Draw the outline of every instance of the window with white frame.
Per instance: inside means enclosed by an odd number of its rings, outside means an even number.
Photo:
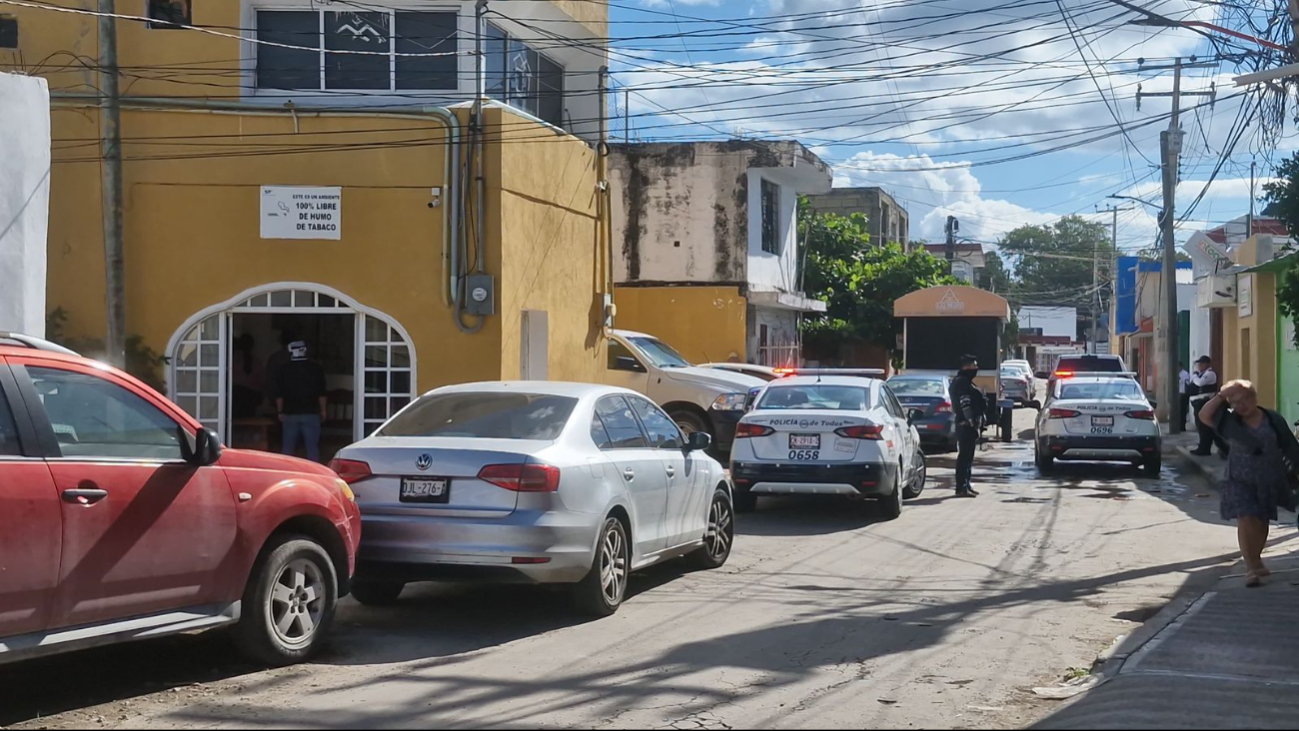
[[[530,45],[514,37],[494,24],[487,23],[484,50],[485,57],[486,96],[504,102],[555,126],[564,126],[564,67]]]
[[[453,90],[458,88],[457,15],[455,11],[401,11],[385,10],[356,12],[257,9],[256,14],[256,84],[259,89],[376,91],[427,90]]]

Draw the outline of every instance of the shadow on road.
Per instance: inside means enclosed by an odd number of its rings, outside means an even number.
[[[971,615],[1044,602],[1079,603],[1113,585],[1177,571],[1193,576],[1233,558],[1225,555],[1118,572],[1105,576],[1065,582],[1020,576],[996,594],[938,604],[915,604],[901,611],[881,611],[882,605],[897,606],[897,596],[883,597],[876,587],[814,586],[798,587],[807,611],[803,621],[785,622],[678,645],[647,661],[624,665],[601,663],[598,670],[545,677],[504,669],[490,676],[458,672],[442,657],[380,677],[316,689],[321,698],[389,683],[401,691],[384,696],[384,702],[317,710],[298,708],[284,709],[244,701],[193,705],[166,715],[168,723],[207,725],[256,719],[259,725],[347,728],[433,726],[470,723],[462,715],[476,707],[504,708],[491,718],[492,726],[533,725],[544,715],[580,708],[585,716],[614,719],[654,697],[685,696],[692,699],[673,706],[676,716],[693,719],[722,704],[738,703],[754,695],[803,682],[823,669],[848,662],[867,664],[882,657],[936,646],[968,624]],[[733,686],[701,681],[700,672],[732,668],[762,673],[762,684]],[[754,721],[756,727],[767,727],[782,720],[774,716]],[[434,677],[420,671],[438,669]]]

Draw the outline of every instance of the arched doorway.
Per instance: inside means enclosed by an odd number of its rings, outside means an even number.
[[[342,293],[324,285],[297,282],[270,284],[250,289],[225,302],[207,308],[191,316],[171,338],[167,352],[171,359],[167,371],[168,394],[175,402],[230,444],[232,421],[232,374],[234,327],[239,318],[247,316],[326,316],[333,320],[346,317],[350,325],[352,364],[351,398],[345,403],[330,403],[331,415],[341,422],[350,419],[353,439],[362,439],[413,399],[416,387],[416,355],[408,333],[397,321],[381,312],[362,305]]]

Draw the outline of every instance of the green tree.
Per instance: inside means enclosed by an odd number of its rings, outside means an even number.
[[[982,289],[1006,296],[1011,292],[1013,285],[1011,274],[1007,269],[1004,261],[998,252],[992,251],[985,254],[985,267],[980,271],[977,286]]]
[[[1277,164],[1273,181],[1263,185],[1263,199],[1266,203],[1263,214],[1284,221],[1293,239],[1299,234],[1299,152]]]
[[[1107,228],[1103,224],[1092,222],[1076,215],[1066,217],[1049,226],[1023,226],[1008,233],[998,247],[1014,268],[1022,299],[1029,304],[1087,305],[1094,297],[1093,272],[1093,259],[1098,267],[1097,281],[1102,284],[1109,281],[1111,265],[1115,254]]]
[[[893,351],[902,328],[893,316],[893,302],[906,294],[923,288],[956,282],[947,272],[947,264],[922,249],[908,252],[899,244],[871,245],[865,217],[859,214],[848,216],[815,212],[802,200],[799,209],[799,225],[805,236],[806,258],[803,287],[809,295],[827,302],[827,313],[808,317],[804,322],[805,341],[812,349],[833,351],[854,341],[875,344]]]
[[[1282,161],[1276,168],[1274,181],[1264,185],[1264,215],[1275,217],[1285,223],[1292,239],[1299,233],[1299,152]],[[1294,321],[1299,321],[1299,264],[1291,264],[1277,279],[1277,305],[1282,314]],[[1299,348],[1299,327],[1294,332],[1294,345]]]

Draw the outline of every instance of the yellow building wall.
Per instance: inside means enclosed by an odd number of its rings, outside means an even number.
[[[1248,317],[1240,317],[1238,309],[1228,310],[1224,319],[1224,330],[1227,334],[1224,350],[1224,359],[1229,369],[1224,372],[1225,380],[1243,378],[1252,381],[1257,389],[1260,405],[1272,409],[1277,408],[1276,340],[1275,275],[1256,271],[1253,275],[1253,314]],[[1248,369],[1245,357],[1245,330],[1249,330]]]
[[[615,303],[617,307],[616,328],[651,334],[666,342],[693,363],[726,361],[733,354],[746,361],[747,319],[747,299],[741,295],[737,287],[620,287],[615,288]]]
[[[500,274],[501,374],[507,379],[520,377],[523,311],[528,310],[546,311],[549,325],[548,377],[553,380],[600,382],[606,368],[600,293],[606,291],[606,268],[599,214],[599,158],[592,149],[575,138],[554,133],[534,125],[519,125],[520,118],[500,109],[485,110],[487,129],[501,130],[500,135],[492,135],[486,158],[488,177],[487,212],[496,225],[487,225],[489,249],[502,257],[498,266],[489,254],[488,261]]]
[[[133,108],[129,97],[240,97],[243,79],[230,74],[242,52],[239,41],[190,31],[148,29],[143,23],[118,22],[122,80],[127,331],[161,354],[185,320],[250,288],[278,282],[305,282],[328,286],[395,319],[410,332],[418,359],[418,390],[464,381],[519,377],[521,311],[535,309],[548,311],[550,378],[598,381],[605,370],[598,303],[607,272],[600,224],[598,155],[580,141],[501,109],[487,109],[487,125],[509,136],[491,141],[487,158],[486,271],[497,278],[497,313],[474,335],[457,329],[444,298],[444,216],[449,214],[450,193],[444,189],[441,208],[430,209],[431,189],[445,186],[446,129],[438,118],[361,113],[344,116],[292,115],[271,106],[254,114]],[[105,298],[98,113],[91,102],[62,100],[52,114],[55,160],[51,180],[48,304],[68,312],[66,336],[104,338]],[[45,76],[55,92],[94,92],[97,81],[93,66],[98,44],[94,17],[27,8],[0,8],[19,17],[21,53],[0,50],[0,70],[24,70]],[[342,186],[341,241],[261,240],[258,192],[261,185]],[[240,28],[239,2],[195,2],[196,25]],[[561,2],[582,23],[603,23],[608,11],[599,3]],[[119,14],[144,15],[146,0],[118,0]],[[54,4],[85,9],[85,0],[54,0]],[[457,110],[467,144],[468,110]]]

